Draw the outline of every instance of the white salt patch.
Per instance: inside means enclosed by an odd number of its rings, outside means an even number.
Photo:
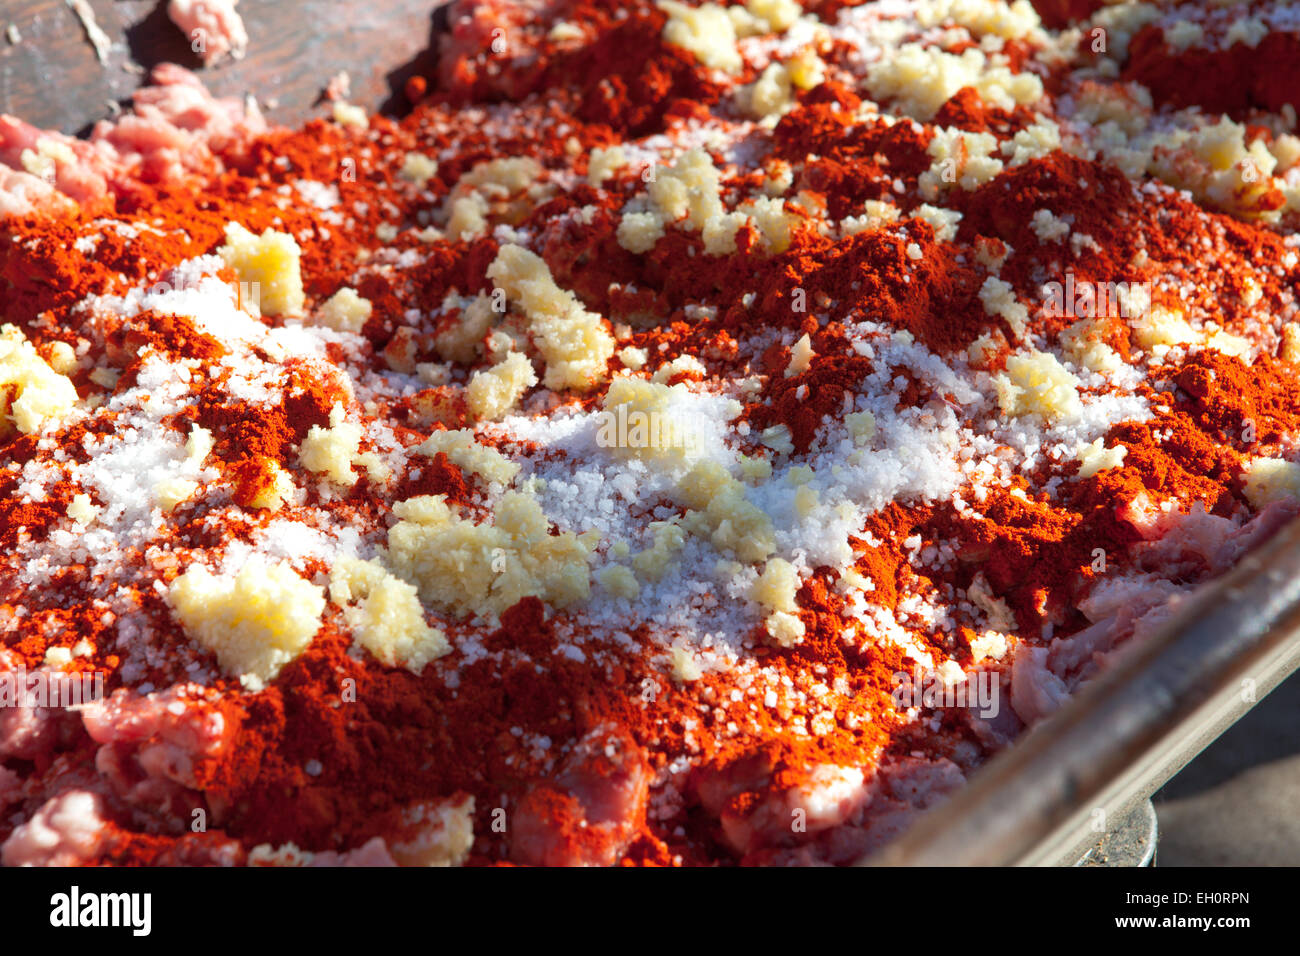
[[[311,180],[299,179],[294,181],[294,185],[300,195],[318,209],[325,210],[333,209],[342,201],[336,184],[324,184]]]

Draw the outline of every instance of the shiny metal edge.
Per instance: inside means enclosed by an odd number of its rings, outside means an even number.
[[[1154,865],[1159,828],[1158,816],[1151,800],[1143,800],[1135,812],[1128,814],[1099,834],[1095,833],[1093,842],[1082,855],[1069,862],[1076,867],[1148,867]]]
[[[1168,623],[1154,634],[1117,650],[1105,672],[1083,686],[1061,710],[1034,727],[984,766],[951,799],[922,816],[907,832],[858,865],[1071,865],[1097,841],[1097,826],[1122,820],[1300,665],[1300,520],[1294,520],[1227,572],[1180,601]]]

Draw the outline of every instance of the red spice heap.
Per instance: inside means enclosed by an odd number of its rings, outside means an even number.
[[[207,144],[193,164],[125,152],[122,130],[97,133],[119,153],[52,150],[30,127],[0,125],[0,161],[53,157],[55,186],[5,179],[0,264],[6,337],[0,344],[5,430],[0,431],[0,673],[101,673],[110,699],[79,712],[50,707],[0,709],[0,858],[7,863],[447,862],[549,864],[846,863],[881,845],[1094,672],[1111,648],[1150,630],[1168,599],[1224,568],[1296,510],[1297,214],[1300,151],[1285,71],[1260,68],[1296,44],[1279,3],[1252,2],[1251,15],[1278,28],[1256,47],[1210,12],[1190,26],[1072,2],[1000,9],[1001,21],[925,3],[901,20],[851,2],[808,3],[801,21],[777,4],[734,4],[701,35],[688,9],[635,0],[535,5],[466,0],[454,6],[439,79],[418,86],[411,116],[260,132],[204,93],[202,129],[160,96],[191,81],[165,70],[140,103],[162,102],[167,124]],[[308,636],[253,681],[177,597],[199,567],[226,583],[248,566],[270,582],[279,566],[319,601]],[[288,273],[240,259],[229,223],[296,243],[303,306],[259,309],[239,283],[260,282],[264,305]],[[684,450],[602,445],[598,415],[616,408],[654,411],[704,442]],[[33,363],[29,348],[68,399],[29,429],[18,412]],[[311,606],[306,597],[286,607],[223,609],[226,634],[267,636],[261,621]],[[1072,19],[1108,32],[1110,47],[1071,49],[1053,29]],[[1242,76],[1235,84],[1173,84],[1191,62]],[[989,690],[993,706],[943,700],[957,684]],[[713,43],[724,20],[740,38]],[[418,597],[418,626],[399,613]]]

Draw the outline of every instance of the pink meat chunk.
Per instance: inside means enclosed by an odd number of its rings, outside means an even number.
[[[100,795],[81,790],[71,790],[49,799],[29,820],[17,827],[0,848],[0,864],[7,866],[72,866],[92,862],[99,852],[106,826]]]
[[[167,16],[191,40],[191,46],[206,66],[219,61],[227,56],[237,59],[244,57],[249,40],[243,21],[236,9],[239,0],[170,0],[167,6]]]
[[[886,762],[864,785],[856,809],[839,824],[811,833],[805,843],[795,846],[758,848],[741,858],[744,865],[845,865],[850,864],[879,849],[898,837],[924,812],[939,804],[965,783],[965,778],[960,768],[950,760],[907,757]]]
[[[701,803],[718,820],[724,841],[738,854],[746,855],[767,847],[787,846],[806,842],[809,836],[837,827],[854,818],[870,797],[871,783],[861,769],[827,764],[816,765],[795,786],[782,786],[776,779],[776,768],[769,754],[758,751],[719,766],[706,768],[697,775],[695,789]],[[749,799],[737,800],[745,794]]]
[[[0,706],[0,760],[7,758],[41,761],[46,761],[72,741],[77,731],[78,719],[77,714],[56,706],[28,706],[25,701],[15,706]],[[33,680],[44,681],[47,693],[54,693],[57,682],[64,678],[61,671],[44,667],[31,671],[25,671],[16,667],[16,658],[0,649],[0,678],[13,693],[18,694],[34,689]]]
[[[202,771],[221,757],[234,742],[238,727],[222,711],[206,703],[202,688],[183,685],[141,697],[120,690],[104,701],[86,707],[82,714],[87,733],[101,745],[96,755],[96,767],[112,787],[113,793],[133,808],[150,809],[187,821],[195,803],[185,793],[203,788]]]
[[[164,184],[179,181],[192,174],[219,174],[226,161],[238,161],[250,140],[268,128],[260,114],[237,100],[214,98],[192,72],[173,64],[159,64],[151,73],[150,84],[133,94],[133,111],[119,118],[98,122],[87,141],[40,129],[11,116],[0,114],[0,216],[25,215],[33,211],[68,212],[68,199],[85,205],[134,190],[139,183]],[[54,189],[66,199],[56,202]],[[28,167],[42,173],[33,176]]]
[[[389,852],[385,840],[381,837],[374,837],[361,846],[345,852],[326,851],[315,853],[307,865],[311,867],[394,867],[398,865]]]
[[[642,749],[624,730],[601,726],[581,739],[556,775],[529,788],[514,815],[510,857],[517,862],[535,865],[558,866],[587,865],[607,866],[617,862],[644,821],[651,773]]]

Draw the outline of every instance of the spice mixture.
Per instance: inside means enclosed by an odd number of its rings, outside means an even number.
[[[743,5],[639,0],[461,0],[452,6],[437,76],[408,85],[416,109],[399,122],[334,99],[331,116],[294,131],[270,128],[243,104],[216,100],[184,69],[159,66],[129,112],[80,141],[0,116],[0,859],[4,864],[591,864],[848,863],[883,844],[1170,613],[1170,604],[1293,516],[1300,495],[1299,140],[1300,13],[1282,0],[1171,5],[1017,0],[746,0]],[[71,709],[54,692],[100,687]]]

